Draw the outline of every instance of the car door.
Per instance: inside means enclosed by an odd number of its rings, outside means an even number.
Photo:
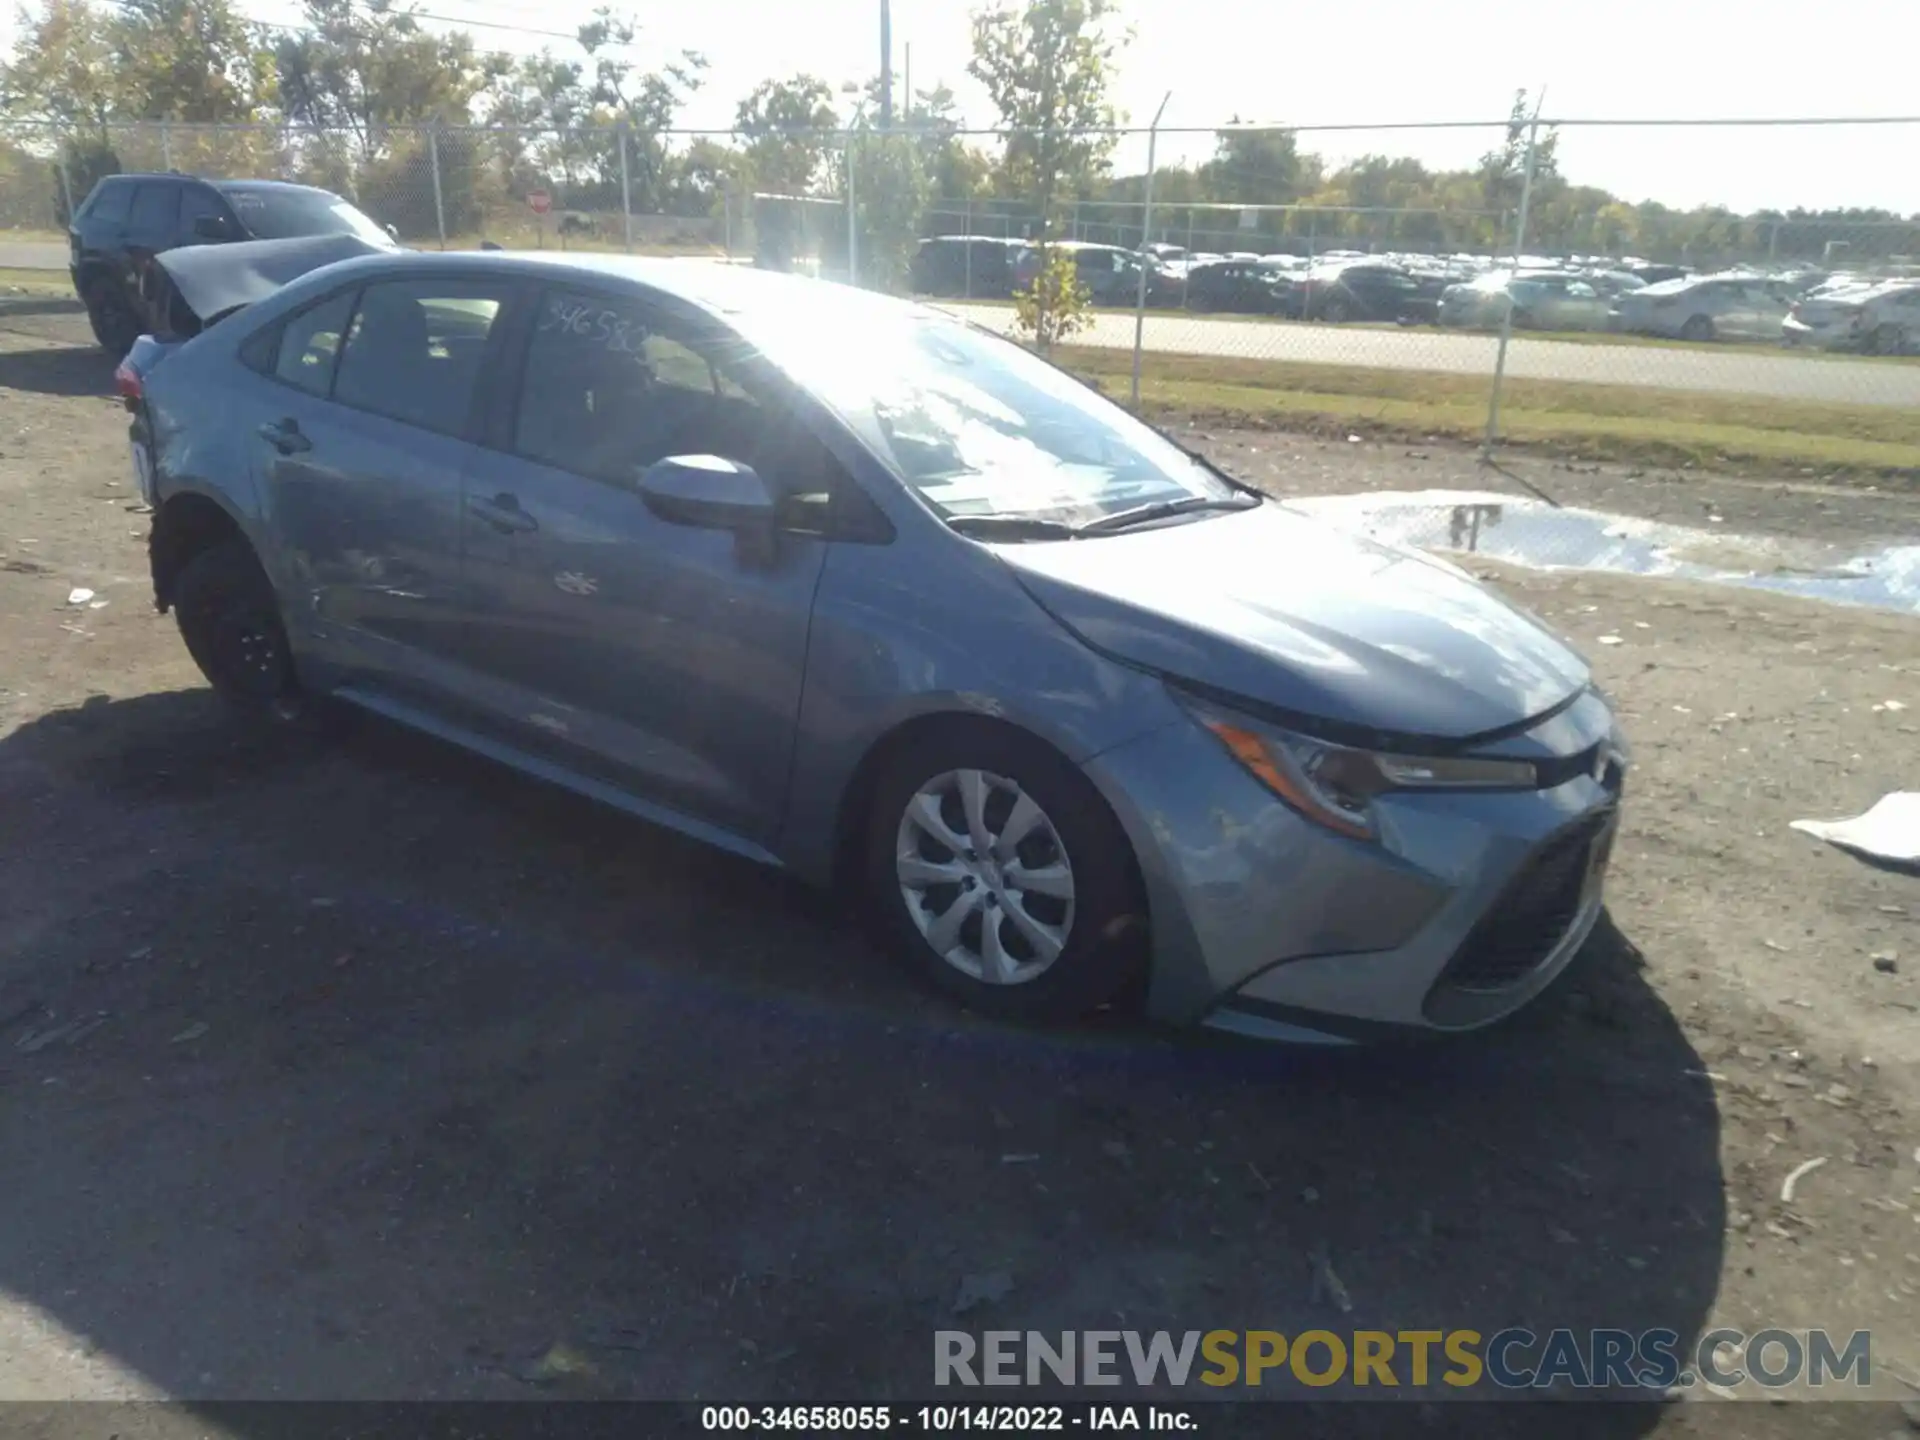
[[[244,234],[226,202],[212,186],[202,183],[191,183],[182,187],[181,210],[179,221],[180,245],[189,245],[237,240]]]
[[[144,305],[150,301],[150,273],[154,256],[178,244],[181,183],[165,179],[142,179],[136,187],[123,232],[123,253],[126,257],[128,294],[140,298],[143,322],[150,318]]]
[[[1572,280],[1566,286],[1561,328],[1580,331],[1600,329],[1605,326],[1608,309],[1607,303],[1596,287],[1586,281]]]
[[[731,533],[671,523],[649,511],[636,486],[646,466],[671,456],[709,454],[751,465],[779,490],[795,497],[828,493],[831,458],[773,376],[738,369],[744,346],[715,322],[663,300],[567,287],[542,295],[525,339],[516,406],[502,407],[504,427],[471,469],[465,547],[473,607],[471,652],[482,659],[517,744],[755,843],[771,839],[784,804],[814,599],[827,540],[793,527],[762,555]]]
[[[460,570],[464,471],[474,452],[482,374],[491,362],[515,287],[503,280],[450,276],[379,280],[333,292],[242,348],[260,374],[239,414],[248,426],[270,530],[279,540],[290,617],[346,680],[409,702],[443,703],[459,692],[463,604]]]

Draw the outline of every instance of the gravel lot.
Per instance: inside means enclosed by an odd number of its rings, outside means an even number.
[[[1612,918],[1561,987],[1503,1032],[1422,1051],[1325,1058],[1164,1035],[1121,1020],[1048,1035],[982,1025],[921,994],[828,903],[771,876],[370,720],[323,740],[243,740],[221,718],[145,587],[143,538],[104,360],[30,324],[0,321],[0,1157],[0,1399],[648,1396],[822,1401],[927,1395],[934,1328],[1628,1326],[1872,1329],[1877,1392],[1901,1399],[1920,1364],[1920,881],[1874,870],[1786,830],[1793,817],[1845,815],[1914,780],[1920,738],[1920,620],[1669,582],[1501,571],[1501,584],[1591,650],[1639,746],[1612,893]],[[1545,468],[1524,478],[1567,501],[1690,518],[1704,496],[1745,529],[1911,536],[1912,499]],[[1210,433],[1223,460],[1277,489],[1486,487],[1488,476],[1451,454]],[[1894,1410],[1608,1405],[1579,1434],[1890,1434]],[[966,1277],[1004,1277],[1005,1296],[953,1320]],[[1328,1433],[1384,1433],[1383,1406],[1336,1413]],[[1316,1253],[1336,1269],[1354,1308],[1343,1316],[1314,1282]],[[1790,1170],[1821,1156],[1790,1206],[1778,1193]],[[72,586],[94,589],[103,608],[68,605]]]

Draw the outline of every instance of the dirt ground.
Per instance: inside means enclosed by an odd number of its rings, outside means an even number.
[[[1675,1328],[1872,1330],[1876,1394],[1910,1400],[1920,1379],[1920,880],[1877,871],[1786,828],[1792,818],[1847,815],[1914,780],[1920,748],[1920,620],[1674,582],[1501,570],[1498,583],[1589,649],[1638,746],[1606,925],[1562,986],[1501,1032],[1431,1049],[1324,1057],[1165,1034],[1121,1020],[1045,1035],[982,1024],[919,992],[826,901],[740,863],[370,720],[325,739],[243,739],[222,719],[146,587],[143,534],[105,364],[58,314],[0,319],[0,1398],[521,1398],[546,1395],[812,1401],[927,1397],[935,1328]],[[1710,502],[1738,529],[1920,535],[1913,498],[1536,468],[1525,478],[1565,500],[1690,521]],[[1202,442],[1242,473],[1288,491],[1488,486],[1467,456],[1213,433]],[[1893,1409],[1718,1404],[1696,1387],[1682,1404],[1604,1406],[1580,1434],[1888,1436],[1905,1423]],[[1383,1406],[1338,1411],[1328,1433],[1381,1433]],[[985,1277],[1004,1295],[956,1317],[956,1296]],[[1336,1270],[1353,1309],[1335,1309],[1314,1257]],[[1819,1157],[1789,1205],[1779,1197],[1787,1173]]]

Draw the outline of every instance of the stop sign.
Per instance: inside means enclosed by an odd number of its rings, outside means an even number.
[[[527,198],[529,206],[535,214],[544,215],[550,212],[552,204],[552,197],[548,192],[542,191],[530,192]]]

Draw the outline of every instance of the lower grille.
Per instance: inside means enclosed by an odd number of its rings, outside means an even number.
[[[1576,920],[1596,846],[1612,817],[1605,813],[1593,816],[1550,840],[1531,858],[1465,939],[1438,983],[1466,990],[1498,990],[1522,980],[1546,959]]]

